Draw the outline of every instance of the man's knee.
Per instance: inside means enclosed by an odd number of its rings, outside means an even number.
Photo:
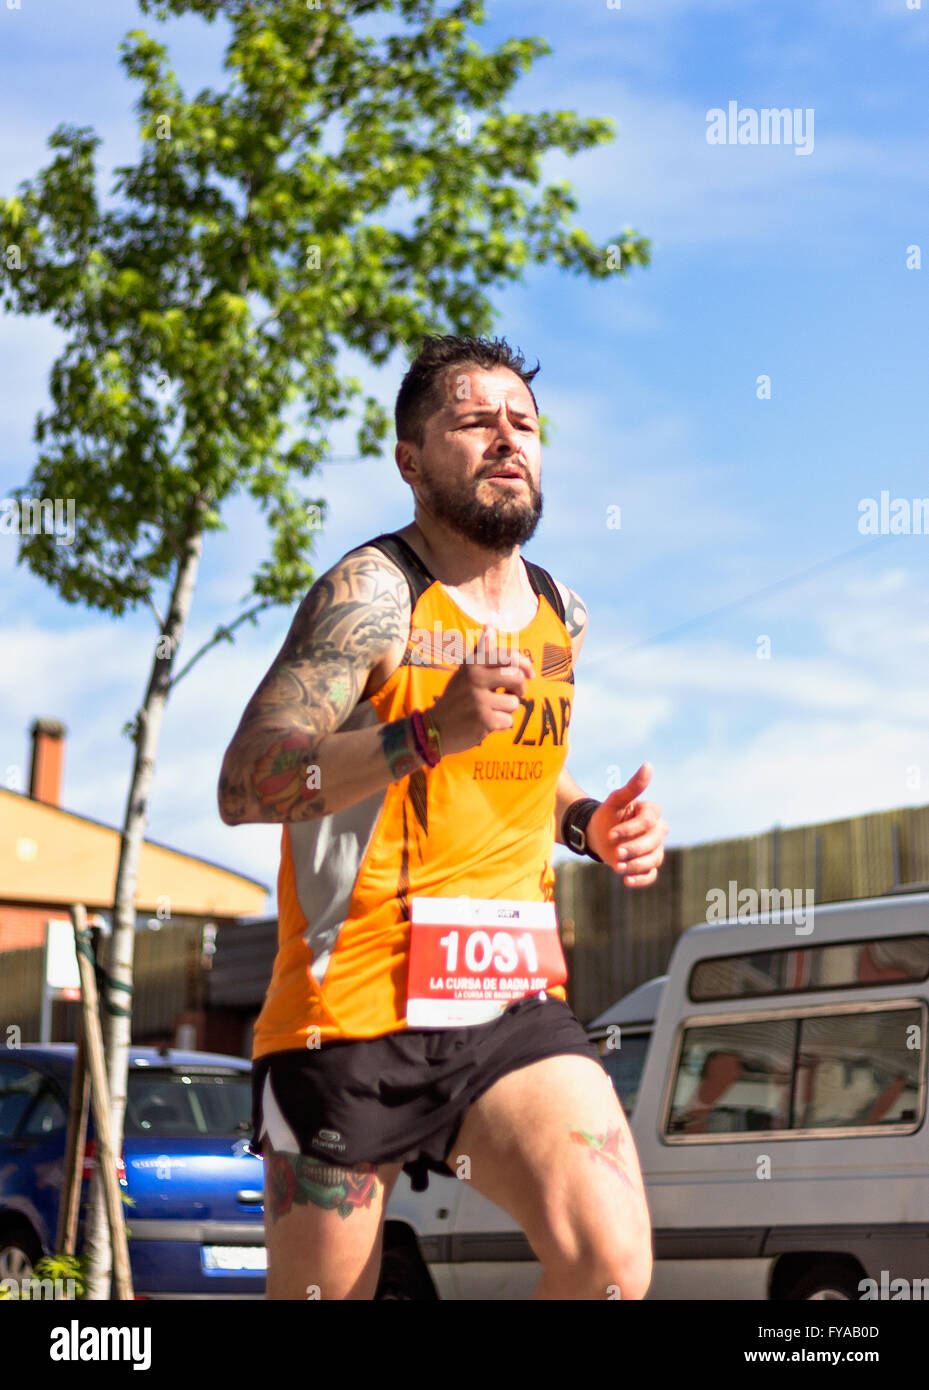
[[[644,1299],[652,1279],[652,1252],[649,1244],[628,1248],[592,1271],[591,1283],[594,1290],[593,1297],[628,1300],[639,1300]]]
[[[637,1222],[633,1230],[629,1224],[613,1226],[606,1222],[601,1226],[584,1230],[565,1224],[549,1231],[546,1239],[540,1242],[538,1251],[546,1279],[554,1285],[562,1287],[568,1297],[633,1300],[643,1299],[651,1282],[653,1264],[650,1227],[647,1222]]]

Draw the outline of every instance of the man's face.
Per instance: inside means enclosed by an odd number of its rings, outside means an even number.
[[[503,554],[528,541],[534,533],[543,510],[540,488],[541,446],[538,419],[529,389],[515,373],[503,368],[462,367],[449,369],[443,380],[444,405],[425,421],[422,447],[411,446],[417,463],[415,483],[421,503],[439,520],[482,547]]]

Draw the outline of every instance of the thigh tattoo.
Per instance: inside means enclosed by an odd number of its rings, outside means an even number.
[[[334,1210],[343,1218],[349,1217],[354,1210],[369,1207],[378,1192],[375,1164],[358,1164],[348,1168],[322,1163],[308,1156],[270,1150],[265,1158],[265,1176],[268,1198],[268,1208],[274,1222],[289,1212],[295,1203]]]
[[[570,1130],[570,1138],[576,1143],[587,1147],[592,1161],[596,1163],[598,1159],[606,1163],[631,1187],[637,1191],[636,1185],[625,1169],[633,1166],[630,1137],[622,1127],[618,1126],[596,1135],[585,1131],[577,1130]]]

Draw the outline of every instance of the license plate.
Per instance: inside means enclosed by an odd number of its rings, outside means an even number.
[[[240,1246],[214,1245],[202,1247],[202,1261],[204,1270],[243,1271],[267,1271],[267,1252],[265,1246]]]

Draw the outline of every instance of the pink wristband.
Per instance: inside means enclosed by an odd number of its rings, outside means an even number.
[[[437,766],[439,759],[431,754],[421,711],[415,708],[411,713],[411,722],[414,742],[420,755],[429,767]]]

